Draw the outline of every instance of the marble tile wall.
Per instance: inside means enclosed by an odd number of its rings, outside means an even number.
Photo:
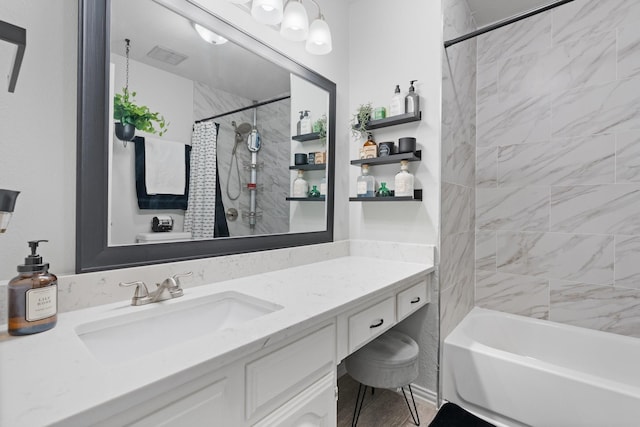
[[[640,3],[636,0],[578,0],[479,37],[477,50],[476,229],[475,255],[476,305],[507,312],[640,337]]]
[[[443,54],[442,141],[441,175],[441,222],[439,278],[440,288],[440,338],[442,341],[474,306],[474,281],[475,165],[476,149],[475,145],[476,123],[476,39],[449,47]],[[466,0],[443,0],[445,41],[462,35],[476,28]]]
[[[289,232],[289,203],[285,200],[289,193],[289,168],[290,150],[289,121],[280,119],[285,116],[289,120],[289,99],[262,106],[257,109],[257,122],[262,141],[262,147],[258,154],[258,162],[262,167],[258,174],[259,191],[257,197],[257,210],[263,213],[252,233],[247,220],[243,220],[241,216],[234,222],[228,221],[230,236],[244,236],[252,234],[269,234]],[[249,211],[249,192],[244,190],[249,179],[249,171],[243,167],[250,162],[251,157],[246,145],[246,137],[238,146],[237,153],[240,172],[240,184],[239,186],[235,160],[231,162],[231,154],[234,146],[235,136],[232,120],[239,125],[244,122],[253,124],[253,109],[215,119],[220,124],[218,138],[218,164],[223,202],[226,209],[233,207],[240,213]],[[208,86],[195,81],[194,90],[194,115],[197,119],[209,117],[251,105],[252,101]],[[227,182],[229,182],[229,194],[237,200],[232,200],[227,193]]]

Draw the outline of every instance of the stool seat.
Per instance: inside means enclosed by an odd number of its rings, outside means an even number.
[[[397,388],[405,386],[413,382],[419,375],[418,362],[419,348],[416,342],[405,334],[395,331],[389,331],[372,341],[348,357],[345,363],[346,370],[354,379],[364,385],[376,388]]]

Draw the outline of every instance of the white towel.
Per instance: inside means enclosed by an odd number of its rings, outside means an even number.
[[[161,139],[157,139],[145,137],[145,183],[147,194],[151,195],[156,194],[167,194],[184,195],[186,179],[185,150],[185,144]]]

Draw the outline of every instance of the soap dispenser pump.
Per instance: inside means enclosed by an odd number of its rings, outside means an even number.
[[[303,118],[303,111],[299,111],[300,117],[299,115],[299,119],[297,123],[297,135],[301,135],[302,134],[301,129],[301,125]]]
[[[394,95],[391,100],[389,112],[391,117],[392,116],[400,115],[405,113],[404,108],[404,100],[400,90],[400,86],[396,85],[394,92]]]
[[[57,276],[48,272],[49,264],[44,262],[41,256],[36,253],[38,247],[41,242],[47,242],[47,240],[28,241],[32,253],[25,258],[25,263],[17,267],[19,275],[11,280],[8,285],[8,331],[10,335],[27,335],[42,332],[53,328],[57,321]]]
[[[419,106],[419,96],[416,92],[413,84],[418,80],[411,80],[408,94],[405,98],[405,110],[407,114],[416,114],[420,111]]]

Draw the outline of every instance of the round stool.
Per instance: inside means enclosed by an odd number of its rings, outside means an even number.
[[[401,388],[404,397],[415,425],[419,425],[419,419],[415,401],[410,384],[417,378],[419,373],[418,364],[419,347],[415,341],[405,334],[391,330],[378,337],[354,353],[347,357],[345,364],[346,369],[350,376],[360,383],[352,424],[355,427],[359,417],[367,387],[376,388]],[[413,404],[413,411],[404,390],[404,386],[408,386]]]

